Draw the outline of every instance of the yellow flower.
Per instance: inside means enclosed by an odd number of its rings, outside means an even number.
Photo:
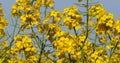
[[[64,12],[66,13],[69,12],[70,9],[68,8],[64,8]]]
[[[48,7],[52,7],[54,5],[54,1],[52,0],[47,0],[45,3],[46,6]]]
[[[34,47],[32,47],[31,50],[33,52],[37,52],[36,48]]]
[[[32,41],[30,38],[29,39],[27,35],[24,35],[22,39],[22,42],[25,43],[31,43]]]
[[[120,25],[120,20],[116,20],[118,21],[115,21],[114,28],[117,32],[118,33],[120,33],[120,27],[119,23]]]
[[[118,43],[117,47],[120,48],[120,43]]]
[[[89,15],[91,16],[95,16],[93,17],[99,18],[106,13],[106,11],[102,6],[101,4],[98,4],[91,6],[89,10]]]
[[[31,48],[28,48],[28,47],[24,50],[27,52],[31,51]]]
[[[55,28],[55,24],[53,23],[49,23],[48,25],[50,29],[51,29]]]
[[[4,37],[5,36],[4,27],[5,29],[8,25],[8,22],[7,21],[4,17],[3,9],[0,7],[0,38]]]
[[[7,27],[8,25],[8,23],[6,19],[2,17],[0,17],[0,29],[3,29]]]
[[[32,15],[34,14],[28,14],[20,16],[21,22],[20,24],[21,26],[27,24],[25,23],[29,23],[29,25],[34,25],[38,24],[38,20],[39,22],[38,18],[40,18],[40,14],[39,16],[36,12],[36,14]]]
[[[16,2],[23,2],[23,0],[16,0]]]
[[[76,53],[72,55],[75,60],[80,60],[81,56],[81,52],[74,52]]]
[[[97,57],[99,58],[96,60],[96,63],[105,63],[103,61],[105,60],[101,57]]]
[[[6,40],[2,42],[2,45],[5,47],[9,46],[8,45]]]
[[[0,58],[0,63],[3,63],[4,59],[5,61],[5,56],[4,58]]]
[[[80,35],[79,38],[80,42],[84,41],[85,39],[85,35]]]
[[[19,41],[14,44],[15,48],[19,49],[17,50],[20,51],[23,49],[23,43],[20,41]]]
[[[37,61],[38,59],[38,57],[36,56],[31,56],[31,58],[32,60]]]
[[[5,36],[5,33],[3,29],[0,29],[0,38]]]
[[[32,44],[32,40],[25,34],[22,36],[18,35],[13,39],[15,40],[14,47],[16,50],[16,52],[24,52],[25,50],[26,54],[30,54],[30,55],[36,52],[37,51],[33,43]]]
[[[24,25],[27,19],[26,20],[26,16],[21,16],[20,18],[21,20],[20,26],[21,24],[21,26]]]
[[[111,49],[115,47],[112,45],[107,45],[106,47],[107,49]]]
[[[63,63],[64,58],[60,58],[62,59],[58,59],[57,63]]]
[[[106,42],[106,38],[107,37],[103,36],[99,39],[99,42],[105,44]]]
[[[64,25],[69,29],[73,29],[74,27],[77,31],[80,27],[81,22],[82,24],[82,16],[78,11],[77,7],[75,6],[70,6],[72,7],[66,8],[64,10]]]
[[[19,14],[17,12],[17,5],[13,5],[12,8],[11,15],[12,19],[15,15]]]

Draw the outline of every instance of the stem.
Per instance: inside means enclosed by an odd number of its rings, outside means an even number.
[[[47,6],[45,6],[45,8],[44,15],[45,13],[44,17],[46,17],[47,13]]]
[[[42,42],[41,47],[40,56],[38,62],[39,63],[41,63],[41,57],[44,51],[45,45],[43,42],[45,41],[44,38],[44,34],[43,32],[42,39],[44,39],[40,42]],[[46,17],[47,7],[45,5],[44,15],[45,13],[44,17]],[[46,3],[46,0],[45,1]]]
[[[95,51],[96,44],[97,40],[96,42],[97,38],[97,34],[96,33],[94,41],[94,45],[93,52]]]
[[[39,63],[41,63],[41,58],[43,51],[45,47],[43,43],[42,44],[40,54],[40,56],[38,62]]]
[[[88,34],[89,30],[88,31],[89,19],[89,12],[88,14],[89,8],[88,10],[89,6],[88,8],[89,4],[88,6],[89,0],[87,0],[86,5],[86,10],[87,12],[86,17],[87,23],[86,30],[87,28],[86,33],[87,31],[86,36],[86,37],[84,41],[85,43],[87,39],[88,38]]]
[[[6,51],[8,51],[12,46],[13,41],[14,43],[14,36],[10,42],[10,44],[7,48]],[[19,33],[22,28],[22,26],[18,29],[20,30],[17,32],[18,35]]]
[[[17,19],[19,18],[16,18],[15,24],[15,26],[13,22],[14,29],[13,30],[13,31],[11,39],[12,37],[12,41],[10,43],[10,49],[14,40],[15,31],[16,29],[18,20]],[[12,22],[14,21],[12,20],[11,18]]]
[[[116,49],[119,42],[118,40],[117,43],[116,43],[114,48],[113,49],[112,53],[110,55],[109,61],[110,60],[112,56],[115,51],[115,49]]]
[[[89,0],[87,0],[86,5],[86,13],[87,11],[86,16],[87,23],[86,30],[87,28],[86,33],[87,31],[85,39],[83,42],[82,48],[81,51],[82,49],[81,55],[82,53],[82,60],[81,58],[82,62],[83,63],[84,63],[84,52],[83,48],[88,37],[88,32],[89,32],[88,28],[89,22],[89,13],[88,12],[89,8],[88,10],[89,6],[88,3],[89,5]]]
[[[78,36],[77,33],[76,29],[75,28],[74,26],[73,30],[74,28],[74,32],[76,36]]]
[[[14,37],[12,37],[12,39],[10,43],[9,48],[11,48],[12,44],[14,41]],[[18,29],[20,30],[17,32],[18,35],[19,33],[22,28],[22,26]]]
[[[38,39],[36,38],[40,38],[36,35],[33,29],[33,27],[31,27],[31,29],[33,33],[35,38],[34,38],[40,50],[40,46],[37,40]],[[41,40],[39,39],[40,41],[41,43]]]
[[[56,61],[55,61],[49,57],[45,54],[44,53],[45,57],[46,57],[52,61],[52,62],[56,63]]]
[[[69,58],[70,62],[71,63],[72,63],[71,55],[68,53]]]
[[[111,38],[109,34],[108,35],[108,36],[111,41]]]

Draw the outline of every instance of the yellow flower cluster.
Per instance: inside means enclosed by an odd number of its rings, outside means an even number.
[[[99,18],[97,24],[96,29],[96,33],[99,34],[103,34],[107,32],[107,33],[111,33],[110,32],[113,27],[114,22],[114,18],[113,14],[109,13],[105,14],[101,17]]]
[[[22,58],[17,58],[16,60],[12,58],[9,59],[5,62],[10,63],[37,63],[38,57],[36,56],[32,56],[26,59],[26,60]],[[2,60],[2,62],[3,62],[3,61]]]
[[[77,31],[80,27],[80,25],[82,21],[82,16],[78,10],[76,6],[72,6],[68,8],[65,8],[64,11],[64,24],[68,29],[72,29],[75,28]]]
[[[89,13],[90,17],[96,17],[97,18],[96,29],[96,33],[99,34],[104,34],[107,33],[105,32],[110,33],[111,30],[113,26],[114,22],[114,15],[111,13],[106,13],[106,10],[101,6],[103,5],[98,4],[96,5],[91,6],[90,10],[89,8]]]
[[[84,47],[83,44],[83,40],[84,42],[85,36],[84,35],[80,35],[80,36],[75,38],[75,36],[73,35],[68,36],[70,35],[62,35],[60,36],[59,36],[58,40],[54,41],[54,43],[53,43],[55,47],[57,57],[58,56],[59,57],[58,62],[59,63],[65,62],[69,62],[68,57],[69,59],[69,55],[66,54],[70,54],[71,55],[70,58],[71,58],[75,61],[79,63],[80,61],[81,63],[81,59],[85,60],[86,63],[93,62],[98,62],[98,63],[102,61],[103,61],[103,63],[109,62],[109,58],[106,53],[106,51],[102,48],[99,47],[95,48],[95,49],[94,51],[94,47],[92,43],[90,42],[85,42]],[[84,58],[82,58],[82,51],[84,54]],[[81,50],[82,47],[83,45],[83,51]],[[87,60],[84,59],[87,58]],[[100,55],[103,54],[102,56]]]
[[[51,10],[47,16],[45,18],[43,22],[43,24],[46,24],[50,19],[54,18],[51,24],[54,23],[52,24],[56,24],[56,22],[60,22],[62,18],[63,14],[62,16],[63,13],[57,10]],[[51,27],[52,27],[52,26],[51,25]]]
[[[101,4],[98,4],[91,6],[89,10],[89,15],[91,16],[95,16],[93,17],[99,18],[106,13],[106,11],[102,6]]]
[[[42,21],[41,22],[43,23],[38,24],[37,28],[39,33],[44,34],[42,33],[46,33],[46,39],[50,40],[50,42],[53,42],[55,38],[56,37],[54,37],[56,33],[61,31],[61,22],[63,13],[57,10],[52,10],[44,17],[46,18]]]
[[[48,8],[49,7],[53,7],[54,5],[54,1],[52,0],[36,0],[35,4],[33,6],[34,10],[40,10],[41,6],[43,5]]]
[[[4,8],[0,7],[0,38],[4,37],[5,36],[4,27],[5,29],[8,25],[8,22],[7,21],[5,17],[4,19],[4,14],[3,9]],[[1,7],[1,2],[0,5]]]
[[[54,6],[54,1],[52,0],[16,0],[16,4],[12,6],[11,17],[16,19],[16,23],[12,24],[16,26],[14,26],[13,35],[5,34],[4,30],[8,25],[7,21],[4,17],[3,10],[0,6],[0,63],[119,63],[120,61],[120,35],[119,37],[120,31],[120,17],[116,22],[114,19],[114,15],[111,13],[107,13],[105,9],[103,8],[101,4],[97,4],[93,5],[90,8],[89,2],[90,1],[86,0],[86,4],[81,5],[83,6],[87,9],[85,15],[82,15],[86,17],[87,18],[82,17],[81,13],[75,5],[74,7],[74,5],[70,7],[64,8],[64,11],[62,12],[58,10],[54,10],[52,7]],[[82,20],[88,20],[84,22],[84,25],[82,25]],[[78,2],[82,3],[82,0],[78,0]],[[24,29],[26,29],[24,32],[20,32]],[[31,30],[26,30],[28,29],[26,28],[31,28]],[[19,30],[16,28],[20,26]],[[16,24],[20,23],[20,25]],[[1,38],[4,37],[5,36],[5,38]]]
[[[21,22],[20,25],[23,26],[23,25],[27,27],[25,28],[29,28],[32,26],[30,25],[34,25],[38,24],[39,20],[40,22],[40,16],[41,18],[40,13],[40,8],[39,10],[40,7],[42,4],[40,1],[43,1],[41,0],[34,1],[28,0],[16,0],[17,4],[12,6],[12,9],[11,14],[12,12],[11,16],[13,17],[17,16],[20,17]],[[32,4],[32,2],[35,2],[35,4]],[[40,2],[40,4],[38,5],[39,1]],[[38,6],[39,6],[39,8],[37,7]]]
[[[48,38],[52,43],[53,41],[53,35],[54,37],[56,33],[59,32],[60,32],[62,24],[61,20],[62,20],[63,13],[57,10],[51,10],[46,16],[42,23],[43,24],[39,24],[38,27],[37,26],[39,32],[41,33],[46,32],[47,36],[47,40]]]
[[[120,19],[118,19],[114,24],[115,31],[115,35],[119,34],[120,32]]]
[[[33,25],[38,24],[38,23],[40,20],[39,21],[40,15],[39,13],[34,13],[32,14],[27,14],[23,15],[20,17],[21,21],[21,25],[20,23],[21,26],[25,25],[29,26],[27,25]]]
[[[36,52],[36,48],[35,47],[32,43],[32,40],[30,38],[29,39],[27,35],[21,36],[18,35],[14,38],[15,42],[14,46],[17,52],[24,52],[22,51],[29,53],[28,55],[29,55]]]
[[[11,58],[6,61],[5,60],[4,58],[5,63],[6,62],[10,63],[14,63],[18,62],[22,63],[26,63],[29,62],[27,63],[32,62],[37,62],[37,60],[38,60],[36,55],[35,54],[37,51],[34,45],[33,44],[31,39],[26,35],[20,36],[22,35],[16,35],[18,36],[14,37],[15,43],[14,42],[14,47],[11,47],[10,50],[7,51],[7,55],[6,56],[10,54],[9,58],[10,56]]]
[[[52,7],[54,5],[54,1],[52,0],[43,0],[45,1],[44,4],[45,5],[47,6],[45,7]]]
[[[45,5],[47,7],[52,7],[54,5],[54,1],[52,0],[32,0],[34,1],[29,0],[16,0],[17,4],[12,6],[12,12],[11,10],[12,16],[11,14],[12,17],[16,16],[20,17],[21,22],[20,25],[23,26],[24,24],[24,27],[29,28],[31,28],[32,25],[35,25],[39,23],[40,21],[41,16],[40,15],[40,9],[42,5]],[[33,3],[34,2],[34,5]]]
[[[114,62],[119,62],[119,60],[120,58],[118,57],[120,53],[117,51],[120,51],[119,48],[119,39],[120,41],[118,34],[119,36],[120,30],[120,25],[119,27],[120,23],[119,18],[116,22],[114,19],[114,15],[111,13],[107,13],[103,7],[99,4],[95,5],[90,7],[89,12],[90,18],[94,17],[97,18],[96,27],[95,25],[96,34],[99,35],[100,38],[99,37],[99,41],[101,44],[105,44],[106,46],[104,50],[105,54],[101,56],[97,55],[98,53],[97,49],[91,56],[94,56],[92,57],[91,58],[95,57],[94,58],[94,59],[97,58],[96,62],[99,63],[102,61],[104,63],[109,62],[113,63]],[[110,41],[108,41],[107,36],[104,36],[104,34],[108,34]],[[105,52],[105,50],[106,48],[107,50]],[[101,34],[103,35],[100,36],[100,34]],[[96,61],[91,60],[94,62]],[[112,51],[112,52],[110,51],[111,49]],[[103,53],[102,51],[101,53]],[[108,54],[109,53],[111,54]]]
[[[119,58],[120,54],[120,51],[119,53],[120,49],[120,43],[118,43],[117,46],[117,50],[115,50],[112,57],[111,58],[110,62],[118,62],[119,63],[120,61],[120,56]]]
[[[71,35],[67,33],[63,32],[61,32],[61,34],[57,36],[58,35],[55,35],[59,38],[57,40],[53,42],[54,46],[55,46],[56,54],[59,58],[58,61],[58,63],[61,63],[65,61],[65,62],[69,62],[68,59],[68,58],[71,58],[78,62],[80,61],[81,57],[81,52],[80,47],[82,47],[82,42],[84,41],[85,37],[84,35],[80,35],[79,37],[74,36],[76,35]],[[69,57],[69,53],[71,56]],[[87,47],[86,44],[85,47]]]
[[[75,48],[74,50],[75,44],[73,40],[66,37],[65,39],[65,37],[61,37],[61,39],[60,37],[58,41],[57,39],[57,43],[56,41],[54,45],[57,47],[56,51],[58,56],[66,52],[71,53],[69,54],[74,54],[75,52]],[[70,46],[71,46],[71,47],[70,48]]]

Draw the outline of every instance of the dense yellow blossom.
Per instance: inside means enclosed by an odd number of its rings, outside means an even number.
[[[32,40],[25,35],[23,37],[19,36],[16,37],[15,40],[16,41],[14,45],[18,52],[19,51],[25,50],[27,52],[36,52],[36,50],[33,44],[32,45]]]
[[[48,14],[43,22],[43,24],[45,24],[53,17],[54,18],[53,23],[55,23],[61,21],[62,17],[62,12],[61,12],[57,10],[51,10],[49,14]]]
[[[99,4],[91,6],[89,10],[89,15],[91,16],[95,16],[93,17],[99,18],[106,13],[106,11],[102,6],[101,4]]]
[[[73,29],[74,27],[77,31],[79,29],[82,22],[82,16],[80,12],[78,12],[78,10],[76,6],[72,6],[68,8],[65,8],[64,11],[64,25],[69,29]]]
[[[27,14],[25,15],[24,15],[20,17],[21,19],[21,26],[25,25],[27,22],[33,25],[38,23],[40,21],[38,19],[40,17],[39,14]],[[37,18],[37,17],[38,17],[38,18]]]
[[[35,25],[38,24],[39,20],[40,22],[40,16],[41,18],[39,11],[39,9],[35,9],[34,5],[35,5],[37,4],[31,5],[31,1],[29,0],[16,0],[17,4],[12,6],[12,11],[10,12],[12,12],[11,16],[14,17],[15,16],[19,16],[21,21],[20,25],[23,26],[23,25],[27,28],[31,28],[30,24],[31,25]]]
[[[46,6],[48,7],[52,7],[54,5],[54,1],[52,0],[47,0],[45,3]]]
[[[119,19],[115,22],[114,26],[116,33],[115,31],[116,34],[120,33],[120,20]]]
[[[3,9],[4,8],[0,7],[0,38],[5,36],[4,27],[5,29],[8,25],[8,23],[6,18],[4,18],[4,14]],[[1,4],[1,3],[0,2],[0,4]]]
[[[112,28],[114,23],[114,18],[113,14],[109,13],[108,13],[106,14],[105,14],[101,17],[99,18],[97,23],[96,30],[97,34],[103,34],[107,32],[108,34],[110,30],[111,31]]]
[[[0,2],[0,63],[119,63],[120,61],[120,35],[119,37],[120,31],[120,19],[119,17],[116,21],[114,18],[114,14],[110,13],[106,11],[102,4],[96,4],[98,3],[91,4],[92,0],[88,0],[84,1],[82,0],[78,0],[79,3],[76,5],[80,5],[80,6],[75,6],[75,5],[68,7],[64,8],[63,11],[56,10],[54,7],[55,2],[53,1],[55,0],[15,0],[16,2],[17,3],[12,6],[11,13],[12,22],[10,25],[10,31],[4,28],[8,27],[8,23],[6,18],[4,18],[4,14],[3,9]],[[86,10],[85,12],[81,11],[84,9],[79,8],[77,8],[81,6],[85,8]]]

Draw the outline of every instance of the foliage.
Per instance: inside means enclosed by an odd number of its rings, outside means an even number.
[[[4,15],[3,9],[0,3],[0,63],[119,63],[120,61],[120,35],[119,37],[120,31],[120,18],[117,20],[114,19],[114,14],[107,12],[105,8],[99,3],[97,3],[89,4],[93,2],[92,0],[85,0],[87,1],[78,0],[78,1],[77,5],[74,5],[66,8],[65,7],[63,11],[61,11],[54,9],[54,3],[56,3],[52,0],[16,0],[16,5],[15,3],[12,7],[11,14],[12,24],[13,25],[9,25],[14,28],[11,32],[13,33],[7,32],[7,28],[9,28],[8,23],[9,22],[11,22],[10,20],[6,21],[8,20],[4,17]],[[83,12],[77,7],[81,7],[86,9],[87,10]]]

